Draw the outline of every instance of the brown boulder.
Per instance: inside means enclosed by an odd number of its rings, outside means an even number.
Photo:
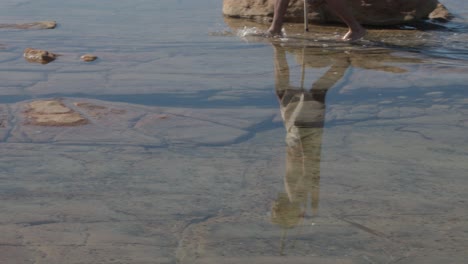
[[[379,26],[401,24],[415,21],[427,18],[438,6],[438,0],[348,0],[349,3],[355,16],[360,23],[368,25],[375,25]],[[224,0],[223,7],[223,14],[229,17],[260,19],[267,20],[271,18],[273,14],[275,0]],[[326,4],[321,4],[322,0],[317,0],[310,4],[310,11],[308,17],[311,22],[321,23],[332,22],[341,22],[341,20],[337,17],[327,8]],[[303,0],[291,0],[288,9],[285,19],[286,22],[298,22],[303,21]]]

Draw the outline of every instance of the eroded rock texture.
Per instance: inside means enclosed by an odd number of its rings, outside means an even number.
[[[448,12],[444,15],[442,10],[446,9],[435,0],[350,0],[349,3],[355,16],[360,23],[368,25],[375,25],[380,26],[400,24],[428,18],[433,11],[438,11],[437,17],[444,16],[448,15]],[[268,19],[272,17],[273,13],[275,0],[224,0],[223,11],[224,15],[231,17],[236,17],[262,19]],[[323,0],[310,1],[309,21],[314,22],[323,23],[332,22],[343,22],[325,5]],[[287,22],[299,22],[303,20],[303,0],[291,0],[289,6],[288,11],[285,18]]]

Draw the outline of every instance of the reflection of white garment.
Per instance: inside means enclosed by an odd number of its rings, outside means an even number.
[[[306,100],[304,93],[297,93],[290,100],[286,105],[281,107],[281,112],[284,122],[287,133],[286,138],[286,142],[289,147],[297,146],[301,140],[305,135],[299,135],[300,128],[305,127],[313,127],[322,126],[325,115],[325,108],[324,104],[318,101],[312,100]]]
[[[308,92],[301,90],[290,89],[282,93],[281,102],[281,111],[287,133],[286,135],[287,153],[286,174],[284,180],[285,188],[288,198],[291,203],[299,203],[303,209],[311,207],[313,214],[317,214],[319,199],[320,160],[322,137],[325,114],[325,92],[315,91]]]

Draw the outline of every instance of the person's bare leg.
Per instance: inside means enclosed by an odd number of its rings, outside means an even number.
[[[337,16],[339,16],[343,21],[349,28],[349,30],[342,39],[349,41],[353,41],[357,40],[361,38],[366,34],[366,30],[358,23],[356,19],[353,15],[349,7],[345,3],[346,0],[326,0],[327,3],[331,10],[333,10]]]
[[[283,20],[286,13],[289,2],[289,0],[276,0],[276,2],[274,8],[274,15],[272,23],[269,29],[268,28],[268,33],[274,36],[277,35],[281,35],[281,32],[283,24]]]

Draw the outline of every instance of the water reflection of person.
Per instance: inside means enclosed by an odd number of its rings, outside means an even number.
[[[300,225],[308,211],[312,217],[317,215],[319,206],[320,177],[321,150],[325,116],[327,91],[344,77],[349,67],[399,74],[407,71],[403,68],[385,64],[386,62],[411,63],[421,63],[421,59],[400,57],[394,55],[391,50],[382,49],[368,50],[364,52],[357,50],[324,49],[312,46],[308,47],[281,46],[281,44],[274,43],[275,90],[280,104],[280,109],[286,132],[287,155],[286,160],[286,171],[284,179],[285,191],[279,194],[272,207],[272,222],[282,227],[285,231]],[[303,89],[303,78],[300,87],[290,86],[290,73],[286,53],[293,53],[303,68],[303,74],[306,67],[323,68],[329,68],[318,80],[313,83],[310,89]],[[281,246],[284,250],[284,239]]]
[[[287,155],[286,160],[286,171],[284,179],[285,192],[279,194],[272,207],[272,222],[286,229],[292,228],[300,224],[309,209],[312,215],[316,215],[319,207],[319,193],[321,149],[325,114],[325,100],[327,92],[344,74],[350,63],[349,60],[337,59],[326,73],[307,90],[300,87],[294,87],[290,85],[290,79],[289,68],[286,56],[286,49],[278,45],[273,45],[274,49],[275,75],[275,89],[279,101],[281,113],[286,130]]]

